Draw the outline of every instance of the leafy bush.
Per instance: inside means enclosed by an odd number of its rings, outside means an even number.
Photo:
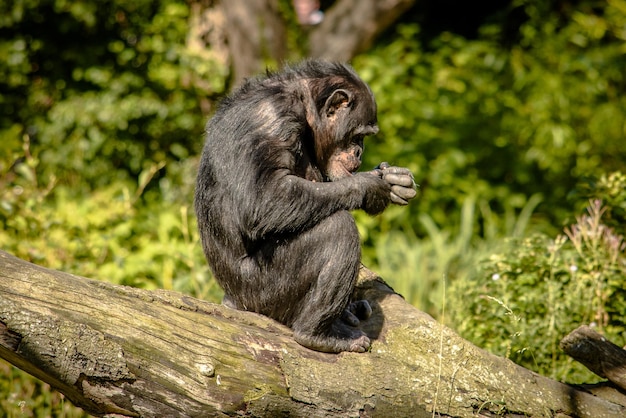
[[[615,230],[618,234],[626,236],[626,175],[618,171],[608,174],[603,174],[597,177],[593,176],[586,177],[576,188],[571,194],[571,198],[580,201],[600,199],[604,201],[606,211],[603,215],[603,222]]]
[[[626,322],[624,318],[626,302],[626,243],[623,236],[604,224],[602,217],[611,209],[597,200],[590,202],[586,214],[577,218],[576,223],[564,229],[564,233],[553,239],[546,235],[537,233],[525,238],[507,240],[501,251],[484,260],[477,274],[472,277],[454,282],[451,289],[454,324],[465,337],[495,353],[509,357],[519,364],[555,378],[576,382],[588,382],[597,378],[558,349],[558,343],[565,335],[582,324],[592,324],[617,344],[625,344]]]
[[[15,171],[0,177],[0,248],[22,258],[49,267],[115,283],[141,287],[175,289],[217,301],[221,293],[212,279],[198,243],[198,234],[191,208],[195,167],[191,160],[177,165],[172,162],[168,176],[157,181],[153,178],[161,166],[156,165],[141,173],[137,183],[119,181],[106,187],[101,187],[78,200],[69,188],[51,180],[45,184],[37,184],[38,162],[31,157],[15,167]],[[151,182],[158,183],[158,191],[146,192],[146,187]]]

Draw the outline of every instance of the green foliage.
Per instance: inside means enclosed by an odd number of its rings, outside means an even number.
[[[459,228],[454,219],[468,196],[477,196],[481,205],[488,205],[496,213],[521,210],[532,194],[539,193],[545,198],[532,222],[557,221],[572,212],[566,196],[583,177],[622,168],[626,157],[625,127],[626,123],[626,57],[624,51],[626,16],[626,2],[619,0],[599,3],[583,2],[575,9],[552,9],[549,3],[528,0],[514,4],[526,17],[513,36],[506,21],[482,26],[478,39],[469,40],[450,33],[443,33],[426,46],[420,43],[419,28],[413,24],[399,26],[390,42],[357,59],[355,65],[376,94],[379,106],[380,139],[368,142],[366,167],[375,165],[382,159],[411,168],[422,187],[422,197],[405,216],[415,218],[415,213],[428,213],[439,226]]]
[[[35,380],[2,360],[0,360],[0,395],[0,416],[10,418],[35,417],[53,417],[76,418],[90,416],[81,410],[75,407],[61,394],[50,390],[50,386],[40,381]]]
[[[195,166],[189,162],[176,166],[171,162],[170,177],[161,179],[158,186],[158,204],[148,205],[147,201],[154,199],[145,189],[163,165],[155,165],[140,173],[137,183],[119,181],[108,186],[95,189],[87,198],[77,199],[69,188],[51,181],[42,185],[36,184],[38,163],[31,158],[16,166],[15,172],[0,178],[3,187],[0,196],[0,247],[17,256],[48,267],[76,273],[88,277],[105,279],[114,283],[149,288],[175,289],[217,301],[220,293],[210,275],[198,242],[198,232],[188,203],[193,192]]]
[[[0,70],[6,75],[0,83],[0,142],[14,144],[26,133],[33,143],[33,151],[42,164],[38,173],[45,178],[53,174],[64,182],[76,186],[98,186],[137,175],[156,162],[180,160],[200,151],[202,130],[206,117],[207,99],[224,93],[227,69],[204,52],[186,46],[190,10],[188,4],[172,1],[146,0],[131,2],[112,0],[97,2],[85,1],[77,2],[42,0],[3,3],[0,9],[2,27],[12,35],[0,40]]]
[[[377,235],[375,244],[362,247],[364,264],[374,268],[399,293],[403,295],[408,302],[436,317],[441,317],[444,298],[444,282],[451,282],[471,276],[475,271],[480,259],[484,258],[499,242],[499,236],[522,237],[529,226],[531,215],[541,200],[540,195],[533,195],[519,213],[509,212],[504,216],[504,220],[492,213],[488,206],[480,204],[475,197],[471,196],[464,201],[459,218],[449,220],[459,225],[459,229],[439,228],[431,216],[424,213],[418,215],[416,220],[409,224],[395,225],[396,219],[390,215],[401,216],[406,208],[396,207],[388,208],[382,223],[380,235],[376,231],[375,224],[377,220],[362,213],[355,213],[361,234],[365,241],[372,239],[372,235]],[[427,232],[425,238],[417,237],[413,231],[416,223]],[[475,232],[479,227],[484,230],[485,238],[477,237]]]
[[[214,60],[209,50],[195,48],[187,44],[191,5],[172,0],[106,1],[18,0],[0,3],[0,123],[0,249],[45,266],[117,283],[143,287],[175,289],[218,302],[221,292],[212,279],[198,243],[195,220],[191,212],[195,164],[189,157],[199,154],[204,124],[213,101],[226,90],[227,67]],[[23,373],[11,372],[11,387],[0,387],[0,399],[7,399],[1,409],[7,416],[71,416],[68,403],[57,405],[61,397],[40,389],[44,386],[22,377]]]
[[[626,96],[622,94],[626,87],[626,58],[624,54],[626,3],[622,0],[601,3],[579,2],[576,7],[560,8],[555,3],[530,1],[514,2],[510,16],[522,14],[521,22],[502,14],[496,22],[481,26],[477,39],[467,39],[445,31],[425,45],[417,24],[399,25],[388,42],[379,44],[373,52],[357,58],[353,64],[377,95],[381,135],[366,143],[365,167],[375,166],[382,160],[411,168],[421,186],[417,200],[401,210],[389,210],[376,219],[358,218],[364,238],[364,261],[391,281],[412,303],[438,316],[443,281],[466,283],[473,274],[476,261],[500,245],[503,236],[522,243],[528,231],[555,235],[561,222],[589,198],[597,198],[598,189],[588,190],[601,183],[610,191],[603,199],[619,200],[625,191],[623,184],[603,172],[623,169],[626,158]],[[603,219],[624,234],[624,207],[613,203]],[[484,318],[467,325],[500,328]],[[461,289],[458,309],[472,302]],[[579,186],[575,194],[570,192],[585,180],[593,182],[586,187]]]
[[[597,200],[590,203],[587,214],[577,218],[576,223],[566,228],[563,234],[553,239],[546,235],[537,233],[525,238],[509,239],[502,245],[502,249],[485,260],[476,274],[466,279],[454,282],[451,294],[454,321],[457,328],[465,337],[495,353],[507,356],[519,364],[543,374],[572,382],[590,382],[597,378],[558,349],[558,343],[568,333],[582,324],[593,324],[616,344],[625,344],[626,322],[624,318],[626,299],[624,280],[626,276],[626,243],[623,237],[604,224],[602,218],[607,209]]]
[[[612,228],[621,235],[626,235],[626,175],[619,171],[608,174],[603,174],[598,177],[589,177],[584,179],[571,194],[572,198],[582,202],[588,200],[595,200],[599,199],[605,202],[606,213],[603,214],[603,222]]]

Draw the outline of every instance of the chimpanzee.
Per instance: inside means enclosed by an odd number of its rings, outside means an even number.
[[[214,274],[225,293],[224,302],[227,306],[263,314],[291,327],[297,342],[312,349],[326,352],[365,351],[370,347],[370,339],[356,326],[372,312],[367,300],[350,303],[360,264],[360,239],[350,210],[362,209],[369,214],[379,214],[391,202],[403,205],[416,195],[413,177],[408,169],[388,166],[385,162],[372,171],[355,173],[360,168],[364,137],[378,132],[376,103],[370,89],[348,65],[315,60],[309,60],[278,72],[248,80],[221,103],[206,129],[206,141],[201,157],[195,195],[195,207],[203,249]]]

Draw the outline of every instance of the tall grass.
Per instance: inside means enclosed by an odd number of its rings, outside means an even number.
[[[419,238],[415,233],[415,226],[406,227],[401,230],[390,230],[380,234],[376,243],[374,257],[364,258],[364,262],[379,274],[399,293],[411,304],[439,319],[441,313],[442,283],[444,276],[451,282],[469,277],[475,270],[480,260],[488,255],[491,250],[506,236],[522,236],[530,223],[532,213],[541,200],[540,195],[533,195],[516,217],[512,210],[500,218],[494,214],[487,203],[471,195],[464,201],[458,220],[451,222],[459,225],[456,232],[451,232],[450,228],[439,227],[428,214],[420,214],[416,221],[427,233],[426,238]]]

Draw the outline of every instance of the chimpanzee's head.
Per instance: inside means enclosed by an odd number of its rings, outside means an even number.
[[[351,175],[358,170],[361,164],[364,137],[378,133],[376,102],[370,89],[356,74],[350,67],[340,64],[328,64],[324,72],[324,76],[311,81],[310,85],[312,98],[315,102],[316,115],[315,120],[311,125],[313,131],[315,152],[318,167],[328,180],[333,181]]]

